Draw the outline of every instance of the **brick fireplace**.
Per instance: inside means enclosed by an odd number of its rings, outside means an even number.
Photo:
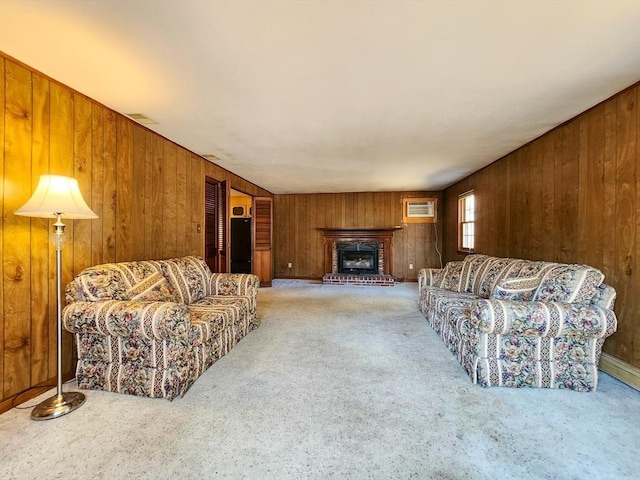
[[[380,285],[386,286],[395,284],[392,274],[393,261],[392,240],[394,231],[402,227],[394,227],[390,228],[319,228],[324,234],[324,270],[323,283],[332,284]]]

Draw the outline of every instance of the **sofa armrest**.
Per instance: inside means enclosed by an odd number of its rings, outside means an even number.
[[[424,268],[419,270],[418,279],[418,285],[419,289],[425,286],[436,286],[441,284],[444,273],[444,269],[428,268]]]
[[[250,296],[256,298],[260,282],[258,276],[251,274],[213,273],[210,278],[211,290],[211,295],[239,295]]]
[[[66,306],[62,313],[62,322],[65,329],[73,333],[84,333],[122,337],[138,337],[158,340],[187,338],[191,328],[190,315],[186,305],[172,302],[153,302],[131,301],[108,300],[97,302],[75,302]]]
[[[576,336],[598,338],[605,338],[614,333],[617,327],[617,321],[615,313],[611,310],[591,305],[556,302],[530,301],[520,301],[488,299],[479,299],[472,303],[470,324],[480,331],[488,334],[538,336],[545,337]]]

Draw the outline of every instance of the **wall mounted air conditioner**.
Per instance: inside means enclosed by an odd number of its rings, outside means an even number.
[[[437,198],[405,198],[402,200],[403,204],[403,223],[433,223],[437,222]]]

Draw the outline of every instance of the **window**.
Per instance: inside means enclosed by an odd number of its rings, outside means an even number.
[[[459,222],[459,231],[458,250],[466,252],[473,252],[475,245],[474,219],[475,215],[475,201],[473,191],[469,191],[459,196],[458,212]]]

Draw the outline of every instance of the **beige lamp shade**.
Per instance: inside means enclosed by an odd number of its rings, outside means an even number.
[[[80,191],[77,180],[71,177],[55,175],[42,175],[37,186],[35,191],[29,200],[20,208],[14,213],[18,215],[42,218],[55,218],[59,215],[71,219],[92,219],[98,217],[85,202]]]

